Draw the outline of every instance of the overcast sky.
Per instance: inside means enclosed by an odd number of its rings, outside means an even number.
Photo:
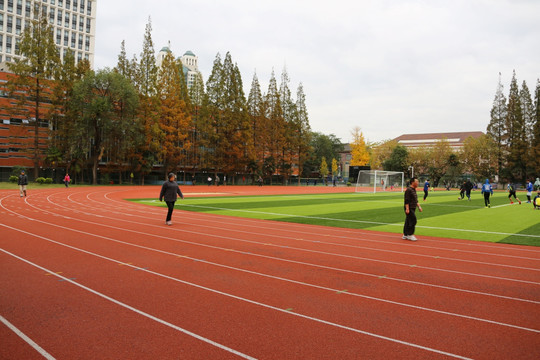
[[[470,131],[486,131],[500,71],[506,97],[514,68],[520,86],[525,79],[532,94],[540,77],[540,0],[339,0],[331,1],[309,0],[97,0],[97,16],[95,68],[115,67],[121,43],[125,39],[128,57],[141,54],[145,27],[150,16],[153,30],[152,35],[156,53],[170,41],[171,49],[177,57],[189,49],[199,57],[199,69],[207,81],[217,52],[223,56],[229,51],[241,72],[247,97],[255,71],[265,94],[273,68],[279,85],[281,71],[286,67],[291,81],[289,85],[294,96],[299,83],[303,83],[312,131],[337,135],[344,143],[351,140],[351,130],[358,125],[369,142],[390,139],[406,133]]]

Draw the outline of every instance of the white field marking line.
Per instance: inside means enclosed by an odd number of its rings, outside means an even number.
[[[171,328],[221,349],[239,356],[246,359],[257,359],[233,349],[197,334],[161,319],[124,303],[95,290],[81,284],[73,280],[63,276],[51,270],[47,269],[28,260],[18,256],[4,249],[0,248],[0,251],[15,258],[61,279],[113,303],[125,308],[154,321]],[[81,251],[114,262],[124,264],[122,265],[145,271],[145,269],[141,269],[135,266],[129,265],[113,259],[108,258],[82,250]],[[153,273],[148,271],[146,272]]]
[[[138,269],[141,271],[190,286],[251,304],[290,315],[331,326],[361,334],[416,348],[460,359],[469,359],[465,357],[435,349],[404,341],[373,333],[309,316],[279,308],[252,300],[196,284],[172,277],[167,275],[144,269],[96,254],[94,256],[130,267]],[[130,306],[108,296],[96,291],[65,277],[0,248],[1,251],[7,254],[64,280],[72,284],[112,302],[165,325],[230,352],[234,353],[244,358],[255,359],[193,333]],[[83,252],[92,253],[82,250]]]
[[[195,207],[211,209],[218,210],[224,210],[234,212],[239,212],[252,213],[290,217],[306,218],[322,220],[328,220],[340,222],[362,223],[366,223],[378,225],[403,226],[403,223],[388,223],[368,221],[358,220],[344,219],[320,217],[302,215],[298,215],[275,213],[258,211],[250,210],[234,209],[214,207],[209,206],[195,205],[179,204],[179,206],[184,207]],[[448,230],[465,232],[482,233],[487,234],[530,237],[536,238],[540,238],[540,235],[524,234],[508,233],[484,231],[480,230],[463,229],[447,228],[441,227],[419,226],[417,224],[416,228],[424,228],[431,229]]]
[[[182,243],[226,251],[230,251],[244,255],[259,257],[280,261],[326,269],[374,277],[380,277],[379,275],[369,274],[343,269],[329,267],[313,264],[278,258],[236,250],[230,249],[204,244],[192,242],[186,240],[172,239],[168,237],[145,233],[128,229],[124,229],[122,230],[135,233]],[[534,303],[539,303],[532,300],[511,297],[462,289],[448,287],[399,279],[388,277],[387,279],[420,285],[470,293],[506,299]],[[53,226],[84,234],[135,247],[139,247],[153,251],[160,252],[162,251],[160,250],[144,247],[140,245],[133,244],[110,238],[73,229],[35,219],[35,221],[41,222]],[[79,221],[116,229],[123,229],[106,225],[80,220]],[[214,236],[221,238],[235,240],[237,239],[221,236]],[[140,223],[129,221],[129,222],[138,224]],[[148,225],[151,226],[156,227],[158,226]],[[193,232],[191,232],[197,234],[199,233]]]
[[[340,247],[369,250],[374,252],[393,253],[403,255],[422,257],[432,259],[433,255],[422,254],[400,251],[385,249],[374,248],[363,246],[344,244],[326,241],[317,241],[305,239],[296,239],[289,236],[283,236],[265,233],[260,233],[235,229],[234,232],[256,235],[263,235],[267,237],[271,237],[276,238],[296,241],[308,243],[320,243]],[[439,256],[438,259],[452,261],[477,264],[491,266],[525,270],[534,271],[540,271],[540,268],[532,268],[486,262],[462,259],[450,257]],[[205,225],[204,228],[211,228],[221,230],[224,228],[209,225]],[[356,239],[359,240],[363,240],[372,242],[376,241],[365,239]],[[444,250],[453,252],[455,249],[444,249]],[[530,259],[528,260],[540,261],[540,259]],[[467,250],[462,252],[468,252]],[[437,250],[441,249],[435,248]]]
[[[507,327],[531,332],[540,333],[540,330],[534,329],[471,316],[429,308],[375,297],[352,292],[347,292],[344,294],[369,300],[382,302],[394,305],[406,307],[422,311],[426,311],[453,317],[457,317],[475,321],[483,322],[495,325]],[[197,259],[189,256],[183,256],[183,258],[198,261],[206,264],[231,270],[268,278],[280,281],[317,289],[334,293],[340,290],[323,286],[285,278],[257,272],[212,262],[201,259]],[[0,225],[41,239],[62,246],[100,258],[119,263],[126,264],[114,259],[86,250],[81,249],[74,246],[69,245],[38,235],[0,224]],[[143,246],[133,245],[133,246],[177,258],[180,254],[151,248]],[[146,268],[128,264],[132,267],[137,269],[146,271]],[[152,270],[147,272],[168,278],[169,276],[159,273],[154,273]],[[127,244],[121,241],[110,239],[112,241]],[[172,278],[179,281],[186,282],[177,278]],[[250,301],[254,300],[244,299]]]
[[[407,264],[381,260],[359,257],[348,255],[325,252],[307,249],[273,244],[270,244],[270,246],[307,252],[355,259],[375,262],[386,263],[395,265],[411,267],[411,264]],[[413,265],[417,268],[437,271],[453,273],[464,275],[482,277],[531,284],[540,285],[540,283],[530,281],[515,279],[499,277],[489,275],[469,273],[452,270]],[[192,231],[181,229],[175,229],[175,231],[190,233],[197,235],[203,235],[235,241],[261,245],[262,243],[255,241],[224,236],[212,234],[206,234],[199,232]],[[129,229],[117,227],[75,218],[69,218],[77,221],[124,231],[132,232],[149,236],[157,236],[155,235],[136,231]],[[47,224],[53,226],[62,228],[73,231],[80,232],[81,231],[65,227],[29,217],[23,216],[25,218]],[[125,220],[121,220],[121,221],[140,225],[140,222]],[[48,212],[53,214],[55,213],[43,210],[40,212]],[[147,224],[147,226],[158,227],[155,225],[151,225]],[[32,205],[28,203],[29,206],[36,208]],[[6,210],[11,211],[6,208],[2,205]]]
[[[0,321],[10,329],[17,335],[20,337],[33,348],[41,355],[45,358],[49,360],[55,360],[55,358],[42,348],[36,343],[2,316],[0,314]]]
[[[514,205],[512,204],[508,204],[510,203],[491,207],[492,209],[497,208],[509,206]]]
[[[459,251],[463,253],[479,254],[483,255],[522,259],[536,261],[540,261],[540,258],[532,258],[512,255],[491,253],[472,251],[460,249]],[[441,257],[441,259],[451,260],[498,266],[523,269],[527,270],[540,271],[540,269],[534,269],[501,264],[495,264],[484,262],[476,262],[471,260],[467,260],[452,258],[447,258]],[[393,252],[390,250],[385,250],[373,248],[363,247],[320,241],[313,241],[302,239],[305,242],[314,242],[339,246],[362,248],[377,251],[383,251]],[[382,243],[379,241],[362,238],[361,239],[354,237],[355,238],[338,235],[331,235],[335,238],[338,238],[356,240],[360,240],[369,242]],[[455,249],[447,248],[432,247],[423,245],[419,245],[418,247],[429,249],[448,251],[455,251]],[[271,230],[275,230],[275,228],[270,227],[246,225],[243,223],[237,222],[238,226],[253,227],[260,229],[265,228]],[[293,232],[311,235],[319,235],[319,233],[300,231],[280,229],[282,231]],[[205,225],[205,228],[212,228],[222,230],[225,228]],[[213,221],[215,222],[230,225],[230,221],[225,222]],[[396,245],[396,242],[382,241],[385,243]],[[430,257],[432,256],[417,254],[410,254],[412,255]],[[252,233],[248,232],[235,229],[236,232],[239,232]],[[92,201],[105,205],[107,204],[94,200]],[[298,240],[288,237],[281,237],[287,239]],[[126,214],[122,212],[114,212],[118,214]],[[143,218],[147,219],[148,215]],[[279,237],[276,235],[270,235],[272,236]],[[130,215],[134,217],[138,215]],[[403,253],[407,255],[411,253]],[[403,246],[407,246],[404,243]],[[264,235],[268,236],[266,233]]]
[[[238,253],[239,254],[264,258],[284,262],[302,265],[335,271],[355,274],[364,276],[380,278],[380,275],[366,273],[344,269],[297,261],[248,252],[204,244],[178,239],[170,239],[170,238],[157,235],[150,235],[154,237],[180,242],[192,245],[225,251]],[[477,295],[487,296],[511,300],[540,304],[540,301],[536,301],[532,300],[513,297],[476,291],[466,289],[462,289],[439,285],[419,282],[409,280],[390,277],[385,277],[385,279],[395,281],[424,286],[439,288],[453,291],[469,293]],[[134,232],[138,234],[149,235],[149,234],[127,229],[126,231]],[[157,227],[156,225],[146,224],[148,226]],[[98,225],[110,227],[110,226],[100,224]],[[130,243],[127,245],[138,246]],[[216,266],[221,266],[221,264],[216,264]],[[132,222],[125,220],[121,220],[127,222]],[[199,261],[203,260],[197,259]]]

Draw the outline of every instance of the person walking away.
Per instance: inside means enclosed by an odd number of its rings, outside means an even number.
[[[428,198],[430,184],[428,178],[424,184],[424,189],[423,187],[424,194],[423,201],[426,201],[427,196]]]
[[[460,188],[460,194],[458,198],[458,200],[462,200],[464,198],[466,189],[466,182],[464,181]]]
[[[64,183],[66,188],[68,188],[69,184],[71,180],[69,175],[67,172],[63,180]]]
[[[19,175],[18,182],[20,194],[20,197],[25,197],[27,196],[27,192],[28,178],[24,171],[21,171],[21,174]]]
[[[168,177],[168,181],[163,183],[159,198],[160,202],[164,199],[167,205],[168,209],[166,220],[166,225],[172,225],[171,221],[175,203],[177,199],[177,195],[184,199],[184,197],[178,185],[175,180],[177,176],[173,173],[169,173]]]
[[[468,197],[468,201],[471,201],[471,192],[474,187],[473,183],[472,183],[469,178],[466,183],[466,188],[465,188],[467,199]]]
[[[527,203],[531,203],[531,198],[533,189],[533,185],[531,181],[529,180],[528,180],[526,185],[527,197]]]
[[[511,182],[509,182],[507,186],[508,192],[509,192],[508,199],[510,200],[510,204],[512,204],[514,203],[511,198],[513,196],[515,200],[517,200],[520,205],[521,203],[521,202],[518,197],[517,199],[516,192],[516,190],[515,185]]]
[[[485,205],[486,208],[490,208],[490,196],[493,195],[493,190],[491,184],[490,184],[488,179],[486,179],[486,180],[482,187],[481,193],[484,195]]]
[[[419,183],[417,178],[410,178],[409,185],[406,190],[404,196],[404,208],[406,216],[403,232],[403,236],[402,239],[413,241],[417,241],[417,239],[414,235],[417,219],[415,213],[417,207],[421,213],[422,209],[418,201],[416,189],[418,187]]]

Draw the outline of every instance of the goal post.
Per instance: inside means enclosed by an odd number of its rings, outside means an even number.
[[[392,192],[404,192],[404,173],[402,172],[371,170],[360,170],[357,179],[355,187],[355,192],[362,193]]]

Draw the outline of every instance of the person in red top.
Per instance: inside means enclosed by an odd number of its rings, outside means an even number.
[[[67,189],[71,180],[69,175],[67,172],[66,174],[63,181],[65,185],[65,186]]]
[[[406,217],[403,232],[403,239],[412,241],[416,241],[417,239],[414,235],[417,219],[415,213],[417,207],[421,213],[422,209],[418,201],[416,189],[418,187],[419,183],[418,179],[413,177],[409,182],[409,185],[406,190],[404,196],[404,206]]]

